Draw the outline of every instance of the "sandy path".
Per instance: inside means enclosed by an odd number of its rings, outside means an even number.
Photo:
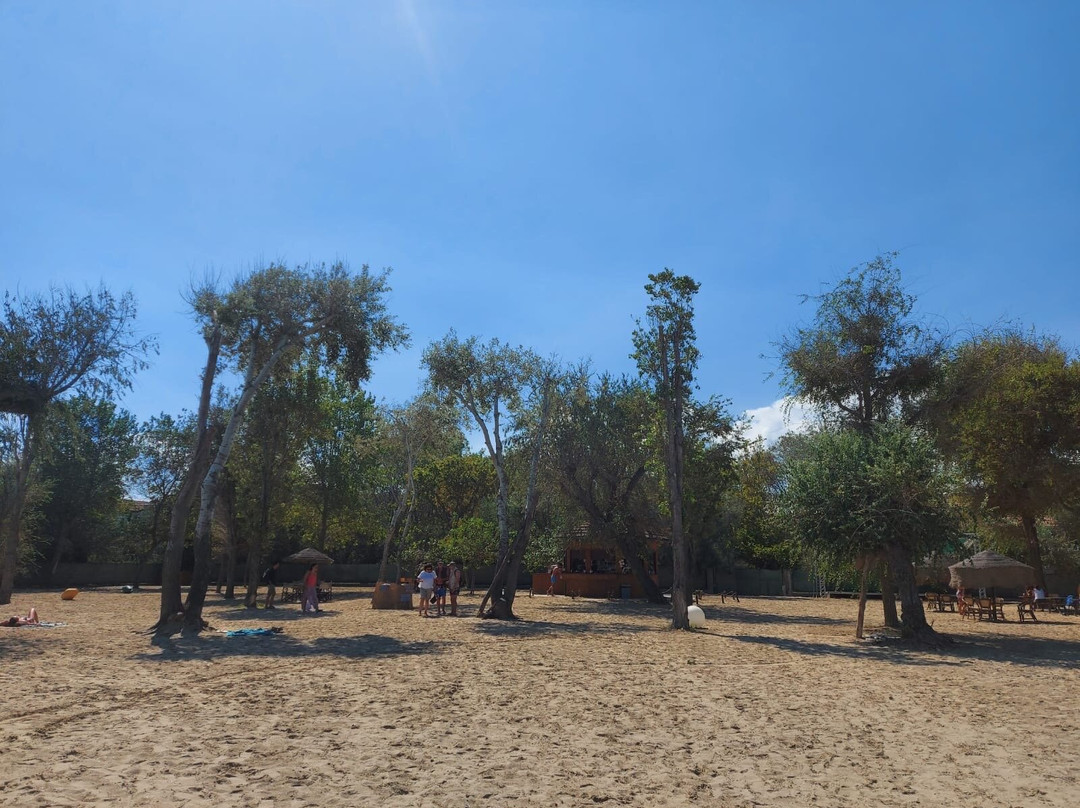
[[[37,605],[45,619],[68,622],[59,629],[0,629],[0,732],[6,759],[0,770],[0,805],[324,806],[785,806],[906,805],[1066,806],[1080,796],[1080,618],[1057,617],[1037,625],[970,623],[953,614],[935,615],[937,626],[962,642],[940,654],[854,643],[854,606],[850,601],[757,598],[724,605],[707,600],[708,628],[690,635],[668,631],[662,613],[643,604],[525,597],[518,600],[519,624],[370,611],[364,592],[345,590],[320,617],[301,617],[293,607],[254,614],[212,597],[207,616],[217,628],[279,625],[285,633],[271,638],[228,638],[218,633],[156,646],[136,631],[154,620],[157,592],[130,595],[89,591],[66,603],[54,593],[19,593],[12,610]]]

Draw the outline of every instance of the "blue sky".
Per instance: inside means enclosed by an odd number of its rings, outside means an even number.
[[[43,3],[0,1],[0,288],[39,291],[51,284],[98,285],[136,293],[142,330],[158,335],[162,351],[123,403],[140,417],[194,406],[203,351],[180,294],[210,267],[228,274],[267,260],[334,261],[394,268],[391,307],[413,332],[413,348],[378,360],[369,388],[380,400],[403,401],[421,386],[419,358],[425,345],[453,328],[572,358],[591,357],[598,369],[631,372],[630,333],[644,308],[646,275],[667,266],[702,282],[697,306],[701,392],[730,397],[734,411],[770,407],[779,397],[771,343],[813,312],[798,299],[880,252],[894,250],[924,314],[953,329],[1011,318],[1080,345],[1077,258],[1080,253],[1080,95],[1077,91],[1080,3],[654,2],[143,2]]]

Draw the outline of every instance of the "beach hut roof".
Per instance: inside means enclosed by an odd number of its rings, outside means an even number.
[[[330,564],[334,563],[333,559],[324,553],[313,548],[308,547],[285,558],[284,562]]]
[[[1030,585],[1035,582],[1035,572],[1033,567],[992,551],[982,551],[958,563],[949,566],[952,586],[962,586],[966,588],[1018,587]]]

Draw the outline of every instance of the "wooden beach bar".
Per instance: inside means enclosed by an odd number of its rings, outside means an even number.
[[[635,598],[644,597],[645,593],[641,584],[626,565],[610,549],[588,546],[571,546],[566,550],[559,579],[554,588],[554,594],[593,598]],[[550,584],[550,572],[533,573],[532,589],[535,594],[545,594]],[[658,583],[658,554],[654,548],[650,561],[646,561],[646,566],[652,580]]]

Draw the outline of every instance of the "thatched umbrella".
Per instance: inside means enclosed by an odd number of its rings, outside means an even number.
[[[963,561],[949,566],[951,577],[951,586],[956,587],[962,586],[966,589],[1026,587],[1035,583],[1035,570],[1031,566],[991,551],[982,551]]]
[[[313,548],[308,547],[283,559],[286,562],[312,564],[310,563],[325,564],[334,564],[333,559],[327,555]]]

